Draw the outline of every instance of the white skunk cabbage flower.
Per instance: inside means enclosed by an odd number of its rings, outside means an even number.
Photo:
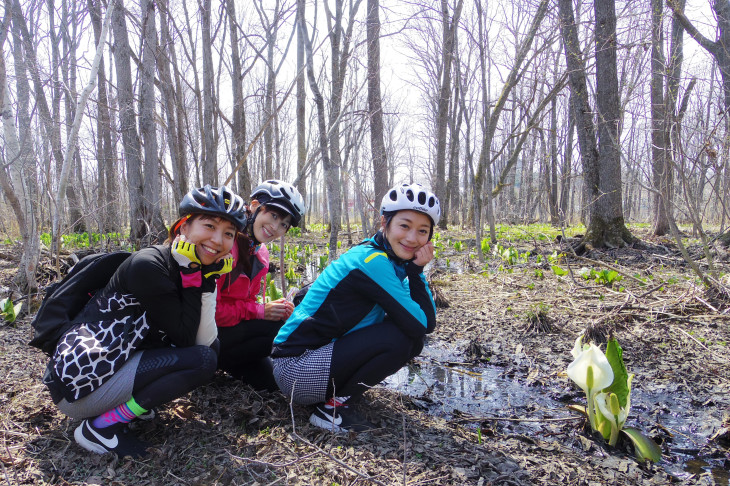
[[[585,392],[587,397],[586,410],[592,429],[598,431],[598,425],[595,410],[594,397],[597,392],[611,385],[614,379],[613,370],[604,353],[594,344],[582,345],[582,337],[578,337],[574,347],[571,352],[574,358],[566,370],[567,375]]]
[[[601,390],[609,386],[613,383],[614,377],[613,371],[610,364],[602,351],[596,345],[591,343],[588,347],[579,353],[575,357],[574,361],[570,363],[567,369],[567,375],[583,390],[588,394],[592,395],[594,390]],[[574,347],[573,352],[577,351]]]
[[[628,388],[628,393],[625,407],[621,408],[619,404],[618,397],[613,393],[597,393],[594,398],[595,404],[605,418],[611,425],[611,432],[609,441],[609,445],[615,446],[618,437],[618,433],[623,427],[630,411],[631,401],[630,403],[631,393],[631,382],[634,376],[633,374],[629,374],[627,382]]]

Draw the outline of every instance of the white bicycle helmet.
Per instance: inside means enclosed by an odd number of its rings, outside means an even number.
[[[259,201],[262,205],[278,207],[292,216],[292,226],[298,226],[301,220],[304,215],[305,209],[304,199],[299,192],[293,185],[279,180],[271,179],[261,183],[252,191],[251,198]]]
[[[387,192],[383,198],[381,204],[380,214],[402,210],[411,210],[421,212],[429,216],[433,222],[434,225],[438,224],[441,213],[439,200],[433,193],[417,183],[403,184],[394,187]]]

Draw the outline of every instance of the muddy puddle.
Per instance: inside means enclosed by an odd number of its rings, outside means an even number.
[[[386,387],[407,395],[417,404],[432,414],[476,428],[490,427],[504,434],[518,434],[537,437],[547,440],[566,441],[566,430],[573,428],[577,431],[582,419],[565,407],[570,403],[579,403],[582,392],[565,387],[565,380],[556,378],[555,385],[544,386],[536,382],[527,383],[525,377],[508,377],[504,367],[489,365],[476,366],[460,362],[459,345],[449,345],[431,341],[414,363],[403,368],[384,382]],[[680,391],[645,391],[636,386],[632,392],[632,407],[627,425],[636,427],[644,433],[664,442],[662,446],[664,457],[660,465],[668,472],[679,479],[710,472],[716,485],[729,485],[728,458],[712,452],[713,448],[708,446],[708,438],[721,427],[722,411],[730,409],[728,398],[700,401]]]

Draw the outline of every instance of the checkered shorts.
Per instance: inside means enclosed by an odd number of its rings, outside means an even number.
[[[291,398],[295,403],[307,405],[324,402],[326,398],[326,393],[330,375],[333,347],[333,342],[321,347],[321,348],[305,351],[301,356],[273,358],[273,373],[278,386],[287,398]]]

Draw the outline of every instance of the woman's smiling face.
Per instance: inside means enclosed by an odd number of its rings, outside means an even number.
[[[183,222],[180,228],[180,234],[184,235],[186,240],[196,245],[196,253],[202,265],[209,265],[216,262],[221,258],[227,255],[231,251],[236,235],[236,229],[234,225],[226,219],[205,215],[197,215]]]
[[[432,225],[431,220],[426,214],[420,212],[409,210],[401,210],[394,215],[386,227],[386,219],[383,215],[381,223],[384,235],[388,241],[394,252],[398,257],[404,260],[412,260],[415,256],[416,252],[428,242]]]
[[[260,205],[257,200],[252,200],[250,207],[254,213],[260,207],[253,226],[253,232],[256,240],[262,243],[268,243],[284,235],[291,226],[291,215],[287,214],[284,215],[276,209]]]

